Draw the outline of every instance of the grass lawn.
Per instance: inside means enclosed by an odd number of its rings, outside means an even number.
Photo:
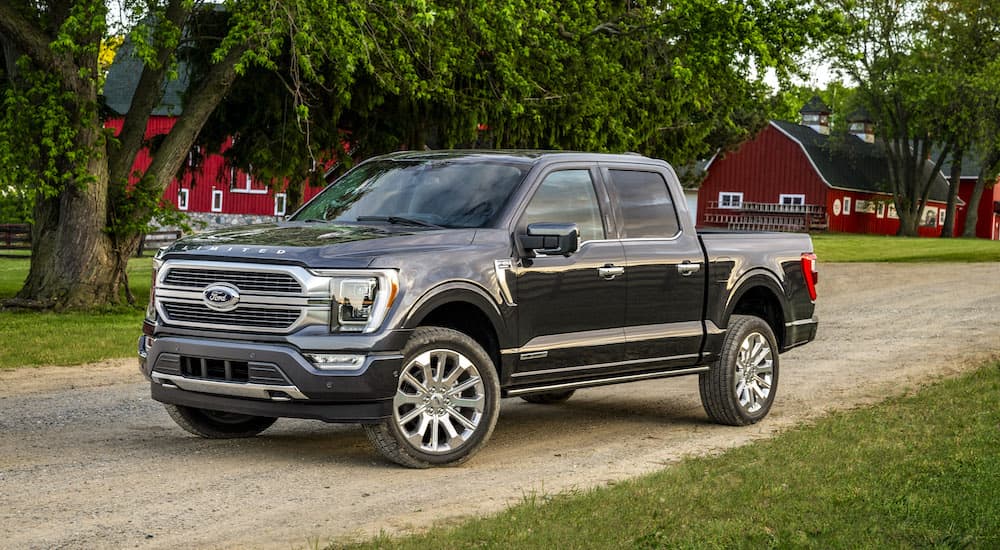
[[[0,311],[0,355],[0,369],[44,365],[73,365],[113,358],[128,357],[135,354],[135,343],[140,331],[150,287],[151,257],[131,259],[128,270],[131,287],[140,308],[121,307],[86,313],[52,313]],[[29,266],[29,258],[1,258],[0,263],[0,299],[12,297],[20,288],[27,274]]]
[[[977,239],[906,238],[902,237],[837,233],[812,235],[814,247],[821,262],[1000,262],[1000,242]]]
[[[495,517],[471,520],[453,528],[438,528],[421,535],[397,539],[383,536],[358,547],[365,548],[801,548],[1000,548],[1000,363],[991,363],[972,374],[928,387],[912,397],[894,399],[872,408],[834,414],[810,426],[795,429],[770,440],[735,449],[717,457],[690,459],[655,474],[574,495],[534,496]]]

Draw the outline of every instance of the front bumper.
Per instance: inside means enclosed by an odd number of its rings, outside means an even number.
[[[375,348],[383,351],[365,351],[363,364],[357,369],[349,371],[326,371],[316,368],[296,345],[278,343],[264,343],[185,336],[141,336],[138,343],[141,371],[151,382],[153,398],[164,403],[259,416],[309,418],[333,422],[376,422],[390,416],[397,377],[403,359],[399,352],[409,335],[409,330],[388,332]],[[326,353],[342,351],[325,349]]]

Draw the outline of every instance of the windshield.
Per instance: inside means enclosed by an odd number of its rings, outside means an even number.
[[[370,222],[375,221],[455,228],[477,228],[489,225],[531,166],[492,160],[463,161],[447,160],[394,160],[388,159],[366,163],[351,171],[321,193],[291,219],[296,221]]]

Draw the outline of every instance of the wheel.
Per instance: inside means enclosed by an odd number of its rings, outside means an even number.
[[[479,344],[461,332],[439,327],[420,327],[415,330],[403,350],[403,366],[399,373],[396,393],[393,399],[393,416],[380,424],[365,425],[366,432],[375,449],[388,459],[404,466],[416,468],[457,465],[467,460],[487,442],[494,428],[499,412],[499,383],[492,360]]]
[[[709,417],[714,421],[726,425],[741,426],[756,423],[767,415],[774,400],[778,383],[779,367],[778,347],[772,330],[765,321],[755,316],[733,315],[731,319],[718,361],[706,372],[699,374],[699,385],[702,404]]]
[[[532,394],[521,396],[521,399],[530,403],[539,404],[557,404],[567,401],[575,392],[575,390],[565,390],[561,391],[553,391],[544,393]]]
[[[275,423],[277,418],[263,417],[209,410],[176,405],[164,404],[165,408],[172,419],[182,428],[192,434],[211,439],[241,438],[252,437],[262,432]]]

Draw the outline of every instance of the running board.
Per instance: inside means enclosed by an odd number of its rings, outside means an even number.
[[[507,397],[514,397],[522,395],[580,388],[615,384],[650,379],[671,377],[705,372],[709,370],[710,366],[695,367],[649,373],[616,376],[562,383],[549,384],[540,386],[533,386],[529,388],[521,388],[506,390],[504,394]]]

